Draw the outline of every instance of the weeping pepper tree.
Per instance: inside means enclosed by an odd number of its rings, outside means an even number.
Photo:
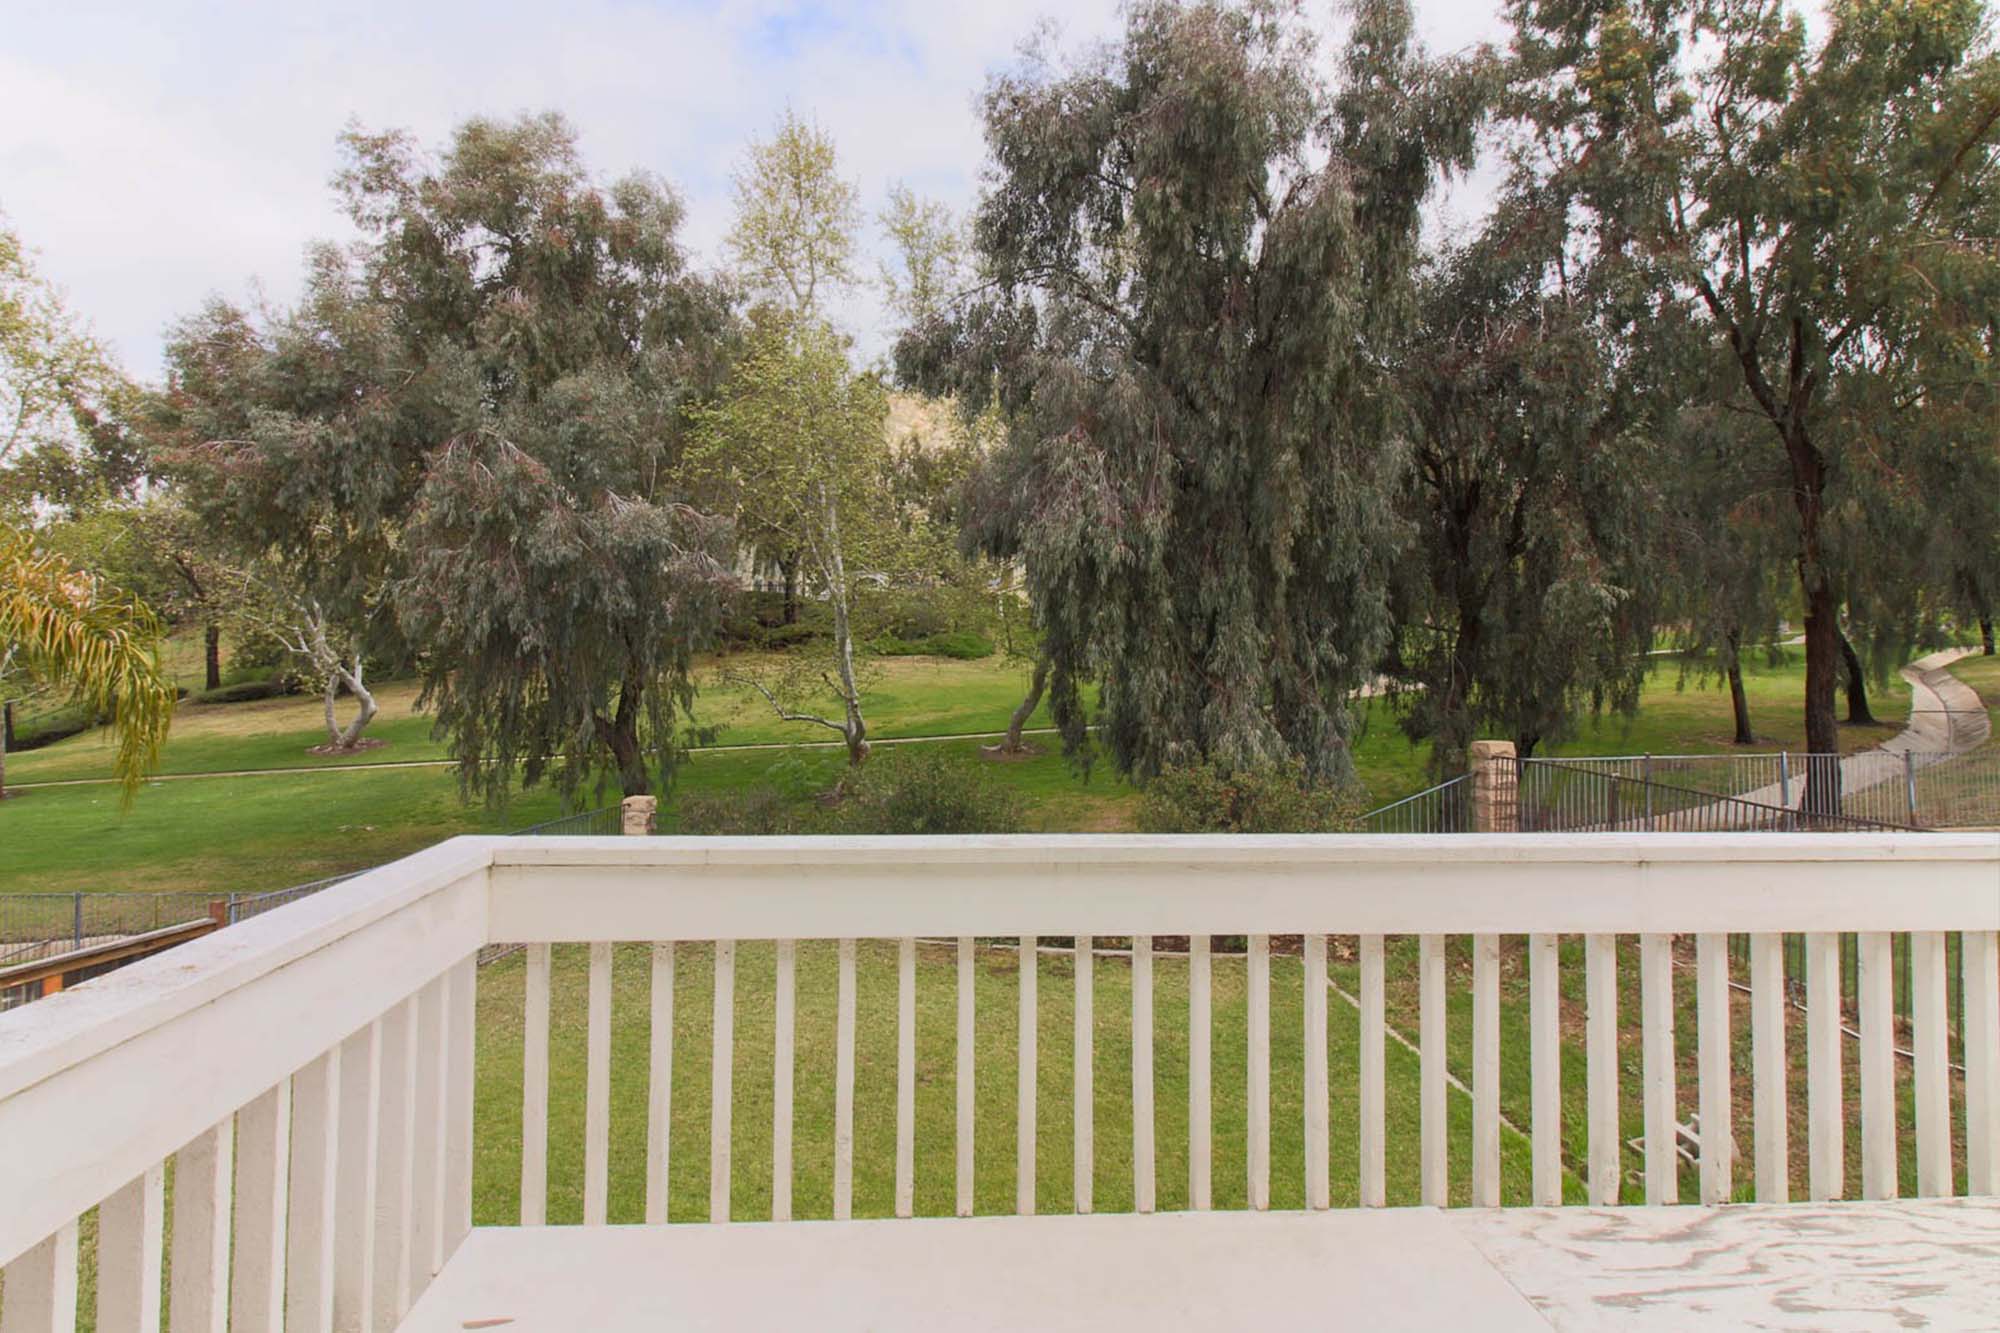
[[[1407,317],[1422,205],[1442,169],[1470,161],[1485,64],[1430,61],[1414,48],[1406,5],[1362,3],[1344,46],[1327,58],[1293,5],[1150,2],[1133,5],[1115,46],[1062,64],[1044,53],[990,83],[983,100],[990,182],[974,221],[979,286],[898,341],[898,372],[977,411],[997,400],[1009,427],[1008,459],[1028,497],[1019,542],[1048,657],[1050,706],[1069,753],[1085,761],[1100,744],[1118,769],[1145,779],[1170,763],[1208,759],[1227,767],[1262,767],[1296,756],[1316,779],[1351,775],[1349,695],[1372,673],[1389,637],[1386,579],[1404,534],[1391,502],[1401,467],[1395,395],[1381,359],[1387,333]],[[1102,687],[1097,717],[1087,717],[1080,685],[1093,675]]]

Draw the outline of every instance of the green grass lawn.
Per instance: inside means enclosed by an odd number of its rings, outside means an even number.
[[[480,972],[474,1215],[482,1223],[509,1223],[519,1216],[523,961],[517,954]],[[896,946],[890,941],[863,941],[858,948],[854,1214],[891,1216],[894,1198]],[[975,1208],[982,1214],[1014,1211],[1018,958],[1011,952],[981,949],[976,968]],[[733,1217],[768,1218],[770,1205],[774,962],[770,944],[756,941],[738,947],[731,1146]],[[955,952],[921,945],[916,985],[915,1206],[919,1215],[951,1214],[955,1198]],[[835,954],[830,941],[800,944],[795,1071],[794,1210],[799,1217],[831,1216]],[[708,1214],[710,1068],[713,992],[710,945],[684,943],[677,951],[670,1196],[673,1220],[705,1220]],[[641,944],[614,951],[609,1218],[613,1223],[642,1220],[649,1052],[649,951]],[[1130,966],[1124,959],[1103,957],[1095,964],[1094,1203],[1101,1212],[1132,1208]],[[1068,1211],[1072,1204],[1074,971],[1071,957],[1043,955],[1038,976],[1036,1199],[1039,1211]],[[585,947],[557,946],[552,1001],[549,1220],[574,1223],[582,1217]],[[1244,1207],[1247,1186],[1244,963],[1218,957],[1213,978],[1213,1201],[1216,1207]],[[1296,1209],[1304,1205],[1302,971],[1295,956],[1272,961],[1271,1054],[1271,1206]],[[1187,988],[1185,960],[1161,957],[1155,964],[1156,1179],[1160,1209],[1187,1206]],[[1335,996],[1329,1007],[1332,1199],[1337,1207],[1357,1204],[1356,1014]],[[1391,1203],[1415,1203],[1418,1189],[1417,1057],[1393,1043],[1387,1053],[1388,1183]],[[1449,1101],[1455,1203],[1469,1201],[1470,1102],[1455,1091]],[[1514,1203],[1528,1199],[1529,1161],[1525,1140],[1503,1140],[1503,1196]]]

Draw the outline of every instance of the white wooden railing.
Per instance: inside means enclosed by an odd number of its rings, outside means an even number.
[[[520,1222],[548,1216],[551,945],[588,944],[582,1220],[608,1220],[614,943],[652,944],[644,1219],[666,1220],[676,942],[710,942],[713,971],[709,1217],[730,1218],[737,940],[775,941],[771,1217],[793,1215],[793,1069],[828,1054],[795,1043],[798,941],[837,941],[832,1213],[853,1213],[857,939],[898,941],[894,1211],[913,1212],[916,940],[956,940],[955,1210],[973,1211],[975,950],[998,938],[1018,943],[1017,1211],[1036,1209],[1038,938],[1131,941],[1131,1171],[1135,1208],[1156,1207],[1154,937],[1186,937],[1188,1205],[1207,1208],[1213,1164],[1210,935],[1247,936],[1245,1157],[1249,1206],[1270,1206],[1273,1005],[1301,1005],[1301,1125],[1307,1207],[1330,1206],[1330,1086],[1338,1078],[1357,1090],[1358,1201],[1389,1203],[1384,938],[1418,936],[1420,1199],[1449,1202],[1446,936],[1471,936],[1471,1202],[1501,1203],[1501,936],[1526,936],[1533,1202],[1563,1203],[1559,938],[1585,940],[1587,1197],[1599,1205],[1620,1201],[1618,935],[1639,936],[1646,1203],[1675,1203],[1678,1190],[1672,938],[1696,938],[1700,1201],[1786,1200],[1790,1187],[1782,932],[1807,931],[1808,1193],[1840,1198],[1848,1136],[1859,1130],[1862,1195],[1897,1192],[1897,1053],[1888,968],[1891,932],[1910,932],[1916,1003],[1910,1037],[1918,1193],[1952,1193],[1957,1111],[1968,1192],[2000,1195],[2000,842],[1989,835],[1427,837],[454,840],[306,900],[0,1019],[0,1331],[72,1329],[79,1299],[79,1238],[93,1236],[97,1329],[158,1328],[163,1250],[170,1233],[172,1329],[392,1329],[472,1226],[476,953],[487,943],[524,943]],[[1106,1164],[1093,1143],[1097,967],[1074,968],[1074,1209],[1088,1212]],[[1750,935],[1754,1188],[1733,1180],[1730,934]],[[1354,1068],[1328,1068],[1328,936],[1353,937],[1360,1056]],[[1837,946],[1841,932],[1860,933],[1859,1125],[1846,1120]],[[1949,1069],[1944,940],[1962,931],[1965,967],[1962,1079]],[[1299,939],[1301,989],[1271,987],[1271,937]]]

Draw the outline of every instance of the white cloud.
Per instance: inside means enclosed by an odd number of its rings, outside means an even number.
[[[0,208],[136,374],[156,375],[163,330],[214,292],[241,299],[259,281],[280,301],[295,293],[303,249],[311,240],[348,234],[326,182],[337,165],[336,135],[351,117],[371,127],[404,126],[436,144],[465,116],[558,108],[579,127],[588,161],[607,176],[642,167],[671,180],[689,199],[688,241],[712,263],[729,220],[729,173],[749,136],[766,132],[786,106],[816,117],[833,135],[871,210],[896,178],[963,208],[973,199],[983,152],[973,101],[990,71],[1007,62],[1042,14],[1053,12],[1070,43],[1115,32],[1115,0],[1005,0],[982,4],[881,0],[858,6],[735,0],[719,5],[594,0],[541,6],[516,0],[269,5],[178,0],[124,4],[75,0],[11,15],[0,59]],[[1483,0],[1418,0],[1427,42],[1447,51],[1498,35],[1498,19]],[[880,346],[879,313],[865,295],[845,311],[866,348]]]

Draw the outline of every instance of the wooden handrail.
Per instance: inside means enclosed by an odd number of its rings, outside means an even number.
[[[51,957],[0,968],[0,989],[43,983],[49,979],[110,962],[133,961],[203,936],[219,928],[224,922],[210,916],[87,947]]]

